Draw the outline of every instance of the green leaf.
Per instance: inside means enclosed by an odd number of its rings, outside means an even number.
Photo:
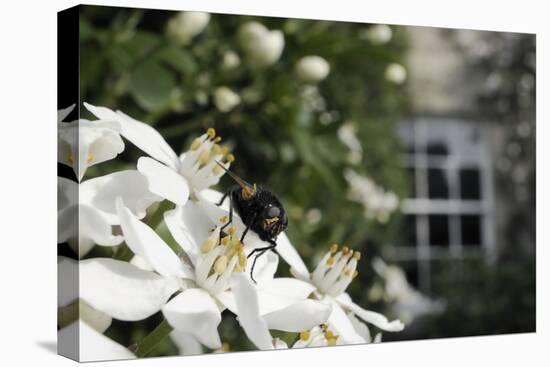
[[[153,61],[148,61],[135,68],[132,73],[129,85],[129,91],[137,103],[144,109],[150,112],[154,112],[163,109],[169,102],[169,98],[172,90],[176,84],[174,76],[171,72],[161,65]]]
[[[183,49],[172,46],[163,48],[157,55],[158,59],[165,63],[176,70],[184,74],[189,75],[193,74],[198,70],[198,66],[193,56],[187,51]]]

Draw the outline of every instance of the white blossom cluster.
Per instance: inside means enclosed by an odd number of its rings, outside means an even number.
[[[80,319],[61,329],[59,333],[69,335],[80,327],[85,355],[89,360],[127,358],[132,355],[130,351],[101,334],[110,326],[112,318],[127,321],[142,320],[160,311],[173,330],[171,336],[183,353],[201,353],[204,347],[214,351],[223,347],[218,331],[222,312],[228,311],[237,317],[243,332],[258,349],[288,348],[284,341],[271,337],[270,329],[300,333],[292,348],[302,347],[373,342],[381,337],[372,338],[365,322],[385,331],[401,331],[404,325],[398,320],[389,322],[383,315],[366,310],[352,301],[346,290],[357,273],[360,252],[333,244],[311,273],[284,232],[277,239],[277,251],[288,264],[294,277],[275,277],[280,257],[271,252],[259,257],[254,272],[255,283],[251,280],[248,253],[266,244],[251,230],[243,242],[239,241],[246,226],[235,213],[231,225],[222,232],[221,227],[228,219],[228,202],[216,206],[222,194],[212,189],[225,172],[216,162],[228,169],[234,158],[213,129],[196,138],[187,150],[178,156],[154,128],[121,112],[84,103],[86,108],[99,120],[62,122],[74,106],[59,112],[59,162],[72,167],[79,182],[59,177],[59,243],[68,243],[82,260],[59,257],[59,276],[69,279],[79,273],[80,292],[78,301],[61,289],[59,303],[61,310],[76,304],[80,311]],[[123,138],[147,154],[137,160],[136,169],[123,170],[85,180],[87,167],[116,157],[126,148]],[[175,208],[164,213],[164,223],[182,250],[177,254],[146,222],[146,212],[163,200],[175,203]],[[85,257],[94,246],[119,246],[124,242],[135,256],[129,262],[105,257]]]
[[[364,209],[364,216],[368,219],[375,219],[381,223],[385,223],[389,220],[390,216],[399,206],[399,200],[397,195],[391,191],[387,191],[383,188],[377,185],[373,180],[366,176],[361,175],[352,169],[348,169],[344,172],[344,176],[349,185],[348,198],[353,201],[360,203]]]

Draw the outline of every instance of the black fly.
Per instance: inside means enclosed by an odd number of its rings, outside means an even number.
[[[223,230],[232,223],[233,215],[233,210],[239,215],[246,227],[240,239],[243,242],[248,231],[252,230],[263,240],[270,244],[264,247],[254,249],[247,257],[248,258],[255,255],[251,269],[251,279],[255,282],[253,275],[255,265],[258,258],[268,251],[272,251],[277,254],[275,247],[277,246],[276,239],[279,234],[285,230],[288,224],[288,220],[284,209],[278,198],[271,192],[256,186],[256,184],[251,185],[218,163],[235,181],[238,185],[223,195],[217,206],[221,206],[227,197],[229,197],[229,219],[220,230]]]

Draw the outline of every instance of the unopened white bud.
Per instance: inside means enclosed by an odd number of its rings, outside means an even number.
[[[299,78],[307,82],[318,82],[326,78],[330,71],[330,67],[327,61],[323,58],[319,56],[305,56],[298,61],[296,65],[296,71]]]
[[[209,22],[210,18],[210,14],[202,12],[180,12],[169,20],[168,21],[166,27],[166,34],[173,40],[183,45],[188,44],[192,39],[194,37],[201,33],[205,29]]]
[[[241,100],[240,96],[227,87],[223,86],[224,87],[218,87],[214,92],[214,102],[217,109],[222,112],[228,112],[238,105]]]

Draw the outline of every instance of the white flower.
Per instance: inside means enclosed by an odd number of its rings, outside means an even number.
[[[105,360],[120,360],[137,358],[128,349],[102,334],[82,320],[78,320],[63,328],[58,331],[58,338],[59,354],[70,357],[81,362],[95,362]]]
[[[226,51],[223,56],[222,67],[225,69],[231,69],[235,68],[239,66],[241,62],[240,58],[236,52],[229,50],[231,51]]]
[[[400,64],[396,63],[392,63],[387,66],[387,67],[385,71],[385,78],[389,81],[396,84],[401,84],[406,80],[407,76],[407,70]]]
[[[404,271],[400,268],[394,265],[387,265],[381,258],[375,258],[372,263],[374,270],[385,280],[385,292],[390,302],[394,302],[393,307],[397,313],[407,324],[412,322],[417,317],[428,314],[435,314],[443,312],[446,306],[444,302],[440,300],[433,300],[419,292],[410,285],[407,280]]]
[[[95,121],[91,121],[83,119],[71,122],[61,122],[70,113],[74,106],[73,105],[66,109],[58,111],[58,162],[72,167],[79,181],[81,180],[85,173],[87,168],[93,165],[112,159],[124,150],[124,144],[119,134],[119,127],[116,121],[99,120]]]
[[[260,67],[268,66],[276,62],[281,56],[284,46],[284,38],[283,33],[279,30],[268,30],[263,24],[253,21],[242,24],[238,32],[238,39],[241,47],[252,65]]]
[[[228,112],[238,105],[241,101],[240,96],[229,88],[225,86],[215,88],[214,95],[214,102],[217,109],[222,112]]]
[[[232,281],[234,275],[242,274],[250,282],[247,275],[250,265],[247,261],[244,247],[237,236],[234,228],[220,238],[220,226],[211,232],[212,222],[201,214],[200,209],[191,200],[184,206],[165,213],[165,222],[172,235],[184,251],[179,257],[152,229],[137,219],[119,198],[117,205],[121,228],[128,247],[155,271],[143,270],[132,264],[115,260],[98,258],[82,261],[80,270],[81,297],[93,307],[121,320],[141,320],[160,310],[170,325],[179,332],[193,336],[202,344],[212,349],[221,348],[217,327],[221,320],[221,311],[227,308],[238,315],[242,324],[256,313],[250,311],[246,300],[238,300],[239,296],[233,294]],[[292,327],[281,322],[281,313],[288,316],[288,307],[295,307],[297,311],[315,311],[312,317],[306,319],[311,326],[318,321],[319,307],[299,304],[314,290],[309,284],[292,278],[273,279],[278,257],[272,254],[258,261],[257,267],[263,287],[257,290],[260,301],[259,312],[272,318],[277,327]],[[177,291],[182,291],[167,302],[168,298]]]
[[[306,56],[299,59],[295,66],[298,77],[307,82],[311,82],[313,83],[318,82],[326,78],[330,71],[330,67],[327,61],[323,58],[319,56]]]
[[[388,221],[390,216],[399,206],[399,200],[396,194],[390,191],[386,191],[375,183],[368,177],[360,175],[351,169],[347,169],[344,173],[344,177],[348,181],[350,188],[348,198],[363,205],[365,218],[378,220],[381,224]]]
[[[138,170],[148,178],[150,191],[179,205],[184,205],[189,198],[190,190],[199,191],[216,184],[225,171],[215,162],[219,162],[227,169],[234,158],[227,148],[217,145],[221,138],[217,137],[215,131],[211,128],[204,134],[193,141],[189,150],[178,157],[161,135],[152,127],[145,123],[136,120],[119,111],[115,112],[105,107],[97,107],[84,103],[87,109],[99,118],[117,121],[121,127],[121,134],[135,145],[154,159],[147,157],[139,158],[137,166]]]
[[[122,236],[112,234],[112,226],[120,224],[116,213],[115,202],[116,197],[121,196],[136,215],[141,218],[145,217],[147,207],[162,199],[149,191],[147,178],[138,171],[128,170],[117,172],[78,183],[69,179],[58,177],[58,243],[67,242],[79,257],[85,256],[95,244],[102,246],[115,246],[120,244],[123,240]]]
[[[374,325],[380,329],[387,331],[400,331],[405,327],[400,320],[389,321],[384,315],[366,310],[354,303],[345,291],[357,273],[356,269],[357,263],[360,258],[360,253],[345,247],[338,251],[338,245],[332,245],[330,249],[323,257],[314,271],[310,274],[303,263],[298,267],[291,267],[291,273],[297,278],[309,282],[316,288],[315,294],[317,298],[332,306],[332,312],[326,324],[340,337],[343,344],[350,344],[365,343],[371,341],[366,336],[364,329],[359,328],[352,316],[356,315],[364,321]]]
[[[365,32],[361,34],[362,37],[367,39],[374,44],[379,45],[387,43],[392,39],[392,29],[388,25],[378,24],[377,25],[373,25],[366,30]]]
[[[179,12],[177,15],[168,20],[166,28],[166,34],[172,39],[183,45],[188,44],[194,37],[203,32],[210,20],[210,14],[202,12]]]
[[[356,165],[360,163],[363,155],[363,149],[360,141],[357,136],[357,126],[352,122],[346,122],[339,128],[337,132],[339,140],[350,150],[348,157],[348,161],[352,164]]]

